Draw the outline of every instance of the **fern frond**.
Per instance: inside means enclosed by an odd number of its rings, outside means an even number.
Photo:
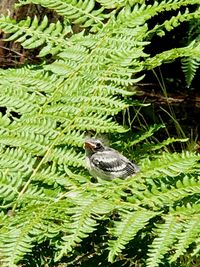
[[[196,203],[198,204],[192,203],[192,204],[188,202],[186,205],[182,206],[176,206],[175,210],[171,210],[171,213],[177,215],[179,214],[180,215],[187,218],[188,217],[192,216],[196,214],[198,215],[200,212],[200,204]]]
[[[30,92],[35,92],[38,96],[42,93],[48,94],[53,93],[54,89],[55,91],[55,86],[60,86],[64,79],[55,75],[51,75],[43,70],[43,69],[38,70],[34,69],[34,72],[30,65],[29,67],[25,67],[18,69],[13,70],[13,69],[0,70],[0,86],[2,89],[7,88],[11,88],[13,91],[16,90],[16,86],[20,89],[18,90],[25,92],[25,93]]]
[[[4,133],[0,140],[2,144],[15,146],[20,147],[32,153],[42,156],[46,153],[52,140],[59,136],[59,132],[54,131],[48,129],[48,132],[41,134],[35,133],[33,132],[45,130],[45,128],[40,127],[33,125],[33,127],[30,125],[22,128],[17,127],[13,127],[10,135],[7,135]],[[83,166],[83,157],[82,153],[77,154],[75,150],[67,148],[63,148],[55,147],[51,152],[51,153],[46,159],[46,161],[54,161],[60,164],[68,164],[72,166]],[[74,144],[76,143],[76,139],[80,137],[77,132],[71,132],[71,138],[65,139],[64,138],[57,143],[57,145],[61,144],[63,145],[72,143],[74,140]],[[5,161],[2,163],[0,160],[0,164],[3,164],[6,167],[7,166]],[[5,160],[7,152],[3,152],[5,153],[4,161]],[[10,152],[12,155],[12,151],[8,150],[8,154]],[[82,143],[84,139],[82,136],[81,141],[82,139]],[[20,151],[17,151],[18,156]],[[13,161],[14,162],[16,161],[16,157]],[[20,168],[19,162],[18,167]]]
[[[164,150],[165,151],[170,151],[170,149],[168,149],[168,145],[170,145],[176,142],[187,142],[188,140],[187,138],[183,139],[184,138],[176,138],[172,137],[171,139],[170,137],[165,140],[161,142],[157,142],[150,140],[148,143],[146,139],[140,138],[138,140],[142,140],[141,141],[145,140],[145,143],[141,145],[142,146],[138,149],[137,150],[135,154],[137,156],[142,155],[146,155],[143,157],[146,157],[147,152],[151,158],[157,158],[158,155],[157,154],[156,156],[154,151],[156,151],[160,152]],[[133,143],[137,142],[137,138],[136,140],[133,141]],[[147,132],[147,136],[148,138],[148,134]],[[144,156],[140,156],[141,158]]]
[[[8,88],[4,87],[3,90],[1,86],[0,104],[1,106],[6,107],[9,111],[13,111],[19,113],[19,114],[28,113],[32,112],[38,109],[40,104],[43,102],[45,98],[42,99],[42,97],[37,95],[38,94],[32,93],[31,95],[23,91],[18,89],[18,95],[16,95],[16,89],[12,88]]]
[[[196,154],[191,152],[185,151],[187,152],[179,153],[175,153],[171,154],[166,152],[164,153],[156,159],[152,161],[148,160],[150,159],[145,159],[142,163],[143,167],[142,169],[145,174],[145,176],[153,176],[154,178],[158,178],[164,175],[167,176],[173,177],[177,176],[181,173],[191,173],[196,169],[194,168],[199,167],[198,161],[200,156]]]
[[[0,185],[0,194],[1,206],[6,206],[6,203],[12,203],[12,202],[18,195],[20,191],[20,189],[23,183],[23,181],[20,173],[14,175],[10,174],[9,175],[5,169],[4,173],[3,170],[0,175],[1,176]]]
[[[199,255],[200,247],[200,238],[197,238],[195,244],[196,242],[196,246],[191,254],[191,256]]]
[[[187,57],[182,59],[181,62],[182,69],[185,76],[185,80],[188,88],[189,88],[193,80],[200,65],[200,58],[193,57],[191,56],[192,57]]]
[[[6,149],[0,153],[2,155],[0,161],[0,166],[3,171],[4,168],[4,170],[8,169],[12,172],[16,172],[21,171],[24,175],[28,175],[32,172],[34,165],[36,161],[36,158],[33,158],[31,154],[26,153],[21,149],[8,148]]]
[[[164,125],[160,125],[156,124],[158,125],[150,126],[148,130],[143,133],[139,134],[134,137],[135,140],[130,142],[129,146],[130,145],[134,145],[145,140],[150,137],[157,131],[160,129],[165,128],[165,126]]]
[[[164,223],[159,225],[157,223],[157,228],[154,230],[156,235],[156,236],[153,241],[149,248],[148,257],[146,264],[147,267],[154,267],[159,266],[165,254],[171,249],[172,245],[177,239],[178,234],[181,232],[183,226],[182,225],[175,216],[173,216],[169,215],[165,217],[165,221]]]
[[[2,234],[0,242],[0,251],[4,250],[2,254],[2,251],[1,253],[4,257],[3,261],[1,258],[1,263],[5,266],[12,266],[14,267],[16,262],[21,259],[22,256],[26,253],[30,252],[33,246],[31,243],[32,240],[30,236],[28,236],[25,232],[21,232],[21,229],[12,229],[8,235],[8,233]],[[5,240],[3,246],[1,244],[1,240]]]
[[[5,226],[1,229],[0,244],[1,255],[4,257],[0,260],[7,266],[15,266],[15,263],[19,261],[25,253],[29,253],[33,246],[35,241],[43,240],[47,237],[56,236],[61,231],[61,225],[57,222],[64,222],[70,219],[66,213],[65,214],[66,207],[72,205],[68,201],[60,201],[56,203],[52,201],[45,203],[44,200],[42,205],[41,201],[38,205],[28,205],[25,209],[21,211],[16,218],[9,217],[5,218]],[[55,213],[60,209],[60,215]]]
[[[33,20],[29,17],[25,20],[23,20],[18,23],[14,20],[9,18],[10,17],[1,16],[0,21],[0,28],[11,35],[5,40],[9,41],[13,40],[17,42],[20,42],[23,47],[27,49],[31,49],[36,48],[42,45],[46,44],[46,47],[42,48],[40,56],[48,55],[49,53],[53,55],[58,53],[63,47],[69,45],[68,41],[64,37],[67,33],[71,32],[71,27],[66,27],[64,28],[58,20],[57,23],[51,23],[48,27],[48,19],[45,15],[43,19],[39,24],[39,19],[35,16]],[[66,41],[63,42],[64,38]]]
[[[65,18],[70,20],[75,24],[79,24],[84,27],[91,27],[91,25],[94,29],[98,28],[101,28],[103,25],[103,20],[109,16],[105,13],[103,13],[104,9],[105,8],[96,9],[94,10],[95,1],[91,0],[81,1],[74,0],[76,1],[69,1],[59,0],[55,2],[56,1],[50,0],[20,0],[18,5],[16,6],[21,6],[27,4],[33,3],[34,4],[38,4],[44,7],[51,9],[55,11],[60,15],[64,16]]]
[[[115,257],[124,249],[126,244],[135,237],[139,230],[143,228],[148,222],[151,218],[157,215],[157,213],[145,210],[138,210],[140,211],[130,212],[126,212],[122,214],[121,219],[119,222],[115,222],[114,227],[110,229],[110,234],[116,239],[114,240],[110,240],[108,244],[109,244],[109,250],[108,261],[113,262]]]
[[[108,213],[113,209],[113,205],[110,202],[100,198],[94,198],[91,196],[87,197],[84,193],[85,197],[80,200],[76,199],[75,202],[77,206],[69,210],[69,215],[71,215],[70,223],[67,227],[67,233],[65,237],[64,235],[61,242],[59,245],[59,250],[56,257],[56,260],[60,259],[64,255],[68,252],[72,250],[76,245],[82,241],[82,239],[87,237],[90,233],[94,232],[98,224],[97,219],[97,214],[103,214]]]
[[[120,133],[127,131],[123,128],[125,127],[118,127],[120,126],[116,123],[111,120],[113,119],[109,119],[105,116],[102,117],[97,114],[93,114],[93,113],[89,116],[83,116],[76,119],[74,124],[75,124],[77,129],[86,130],[95,130],[98,128],[97,132],[101,133],[112,132],[122,132]],[[98,126],[98,127],[95,126],[99,125]],[[95,116],[90,116],[93,115]]]
[[[171,139],[170,137],[168,138],[162,142],[161,142],[157,144],[144,144],[142,148],[143,149],[145,150],[143,151],[148,151],[148,147],[151,151],[160,150],[162,148],[167,147],[167,146],[176,142],[186,142],[190,139],[186,138],[185,139],[181,138],[176,138],[172,137]]]
[[[185,222],[183,224],[182,232],[178,234],[177,238],[178,242],[175,246],[175,252],[170,259],[171,262],[176,261],[180,256],[184,254],[189,246],[190,245],[197,240],[195,239],[198,238],[200,234],[200,218],[199,214],[192,216],[192,218],[191,218]]]
[[[145,0],[109,0],[111,1],[107,0],[97,0],[97,2],[101,4],[103,6],[109,9],[118,8],[125,7],[127,5],[133,6],[137,4],[141,4],[141,5],[145,3]]]
[[[160,13],[170,10],[176,10],[180,8],[185,6],[198,4],[198,0],[194,0],[192,3],[188,0],[172,1],[167,2],[164,0],[159,3],[155,1],[152,5],[150,4],[146,5],[142,0],[142,4],[136,4],[135,1],[131,1],[129,5],[133,5],[133,10],[131,10],[130,6],[126,5],[124,9],[119,13],[119,17],[122,18],[123,22],[133,26],[137,24],[140,25],[144,24],[146,21]],[[182,18],[183,17],[179,15],[179,17],[180,22]],[[124,21],[124,17],[126,17],[126,22]]]
[[[182,23],[186,21],[189,21],[193,19],[199,19],[200,17],[200,9],[198,9],[194,12],[189,12],[189,10],[187,7],[184,12],[180,12],[180,10],[176,16],[172,16],[169,20],[165,20],[163,24],[159,25],[158,23],[152,30],[150,30],[148,34],[151,35],[151,34],[156,32],[156,34],[160,36],[164,36],[165,34],[164,28],[165,29],[168,31],[169,31],[173,30],[176,26],[177,27]]]
[[[66,148],[56,148],[56,147],[51,151],[51,155],[50,155],[46,157],[46,161],[53,161],[57,163],[58,165],[63,164],[74,166],[84,166],[84,155],[81,153],[77,153],[75,150]]]
[[[170,49],[172,50],[161,52],[163,53],[158,54],[154,57],[150,59],[147,59],[146,62],[144,62],[145,67],[148,69],[152,69],[159,66],[165,62],[166,63],[167,63],[178,58],[186,57],[199,58],[200,58],[200,44],[195,44],[195,42],[192,42],[191,44],[186,47],[180,48]]]
[[[180,200],[191,195],[198,194],[199,194],[200,190],[200,180],[196,180],[194,177],[186,176],[182,180],[178,180],[177,179],[175,187],[174,185],[170,185],[163,183],[160,184],[160,186],[155,186],[157,185],[152,186],[151,190],[146,190],[143,192],[138,192],[138,197],[141,204],[147,205],[154,208],[157,207],[161,207],[165,205],[173,206],[175,202]]]

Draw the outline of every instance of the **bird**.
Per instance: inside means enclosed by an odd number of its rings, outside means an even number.
[[[114,149],[106,146],[101,141],[97,139],[92,138],[86,140],[84,145],[86,154],[86,164],[87,168],[91,175],[95,178],[100,178],[104,180],[112,180],[116,178],[126,179],[127,178],[133,176],[140,171],[140,168],[135,164],[131,162],[131,161]]]

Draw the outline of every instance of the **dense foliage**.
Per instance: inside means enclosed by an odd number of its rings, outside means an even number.
[[[199,202],[200,184],[200,156],[194,152],[170,153],[166,148],[170,143],[186,141],[172,138],[157,143],[149,142],[149,138],[161,127],[154,125],[145,132],[133,134],[129,128],[116,122],[115,115],[128,109],[130,105],[142,107],[134,98],[136,91],[132,85],[142,80],[146,71],[178,58],[200,58],[200,43],[192,41],[185,47],[171,49],[152,56],[144,51],[154,35],[162,36],[184,22],[199,18],[200,11],[197,7],[198,1],[185,0],[155,1],[151,4],[147,1],[123,0],[119,1],[93,0],[80,1],[72,0],[20,0],[18,5],[37,4],[56,11],[63,19],[49,23],[48,16],[29,18],[19,21],[4,16],[0,17],[0,27],[8,36],[7,40],[20,42],[25,49],[39,49],[39,57],[44,58],[43,64],[27,66],[17,69],[0,69],[0,104],[1,108],[0,127],[0,176],[0,196],[1,202],[0,225],[0,260],[2,266],[70,266],[145,266],[149,267],[164,266],[183,266],[190,263],[198,267],[200,244],[200,206]],[[83,145],[86,134],[103,134],[108,133],[114,147],[120,150],[141,167],[141,172],[131,179],[109,182],[101,181],[94,183],[85,168]],[[149,20],[168,13],[167,19],[150,27]],[[74,25],[78,26],[79,31],[74,31]]]

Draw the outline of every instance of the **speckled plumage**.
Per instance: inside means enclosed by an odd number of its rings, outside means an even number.
[[[90,174],[96,178],[98,177],[105,180],[112,180],[116,178],[120,178],[124,179],[131,176],[135,175],[139,171],[139,167],[122,155],[117,151],[111,148],[104,146],[101,141],[100,141],[96,139],[90,139],[85,142],[86,158],[86,164]]]

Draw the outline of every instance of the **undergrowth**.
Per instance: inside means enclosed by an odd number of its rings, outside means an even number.
[[[37,4],[57,12],[64,20],[50,23],[47,16],[30,18],[18,22],[11,18],[2,16],[0,20],[0,28],[8,35],[6,40],[20,42],[25,49],[39,49],[39,57],[44,58],[42,65],[33,65],[15,69],[0,69],[0,105],[2,109],[0,120],[0,196],[1,202],[0,225],[0,260],[2,266],[72,266],[145,266],[149,267],[164,266],[186,266],[191,261],[198,266],[200,245],[200,206],[199,202],[200,184],[199,155],[188,150],[180,153],[168,151],[167,147],[175,142],[183,142],[187,140],[172,138],[154,143],[150,137],[161,128],[157,125],[148,127],[147,131],[134,133],[127,127],[116,122],[115,115],[128,109],[130,105],[141,108],[142,104],[135,100],[136,89],[128,89],[143,79],[146,70],[150,70],[181,57],[200,57],[200,45],[194,41],[185,47],[175,48],[152,56],[144,51],[146,46],[150,44],[152,36],[156,34],[162,36],[184,22],[200,17],[200,10],[190,11],[190,7],[197,5],[200,1],[180,0],[161,1],[150,4],[145,1],[127,1],[85,0],[87,1],[20,0],[18,5]],[[121,151],[140,166],[141,172],[132,179],[93,183],[85,167],[83,145],[86,134],[108,134],[115,148]],[[173,15],[167,20],[150,28],[148,21],[152,18],[173,11]],[[73,25],[78,25],[81,30],[77,33],[73,32]],[[47,56],[52,58],[52,63],[46,63]]]

